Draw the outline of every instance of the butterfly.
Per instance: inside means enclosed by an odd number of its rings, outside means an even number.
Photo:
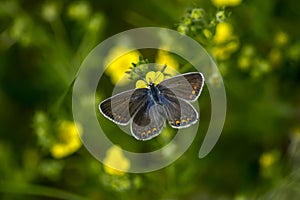
[[[104,116],[119,125],[127,125],[130,123],[131,134],[138,140],[148,140],[160,134],[167,120],[170,126],[177,129],[189,127],[198,121],[198,113],[194,107],[189,103],[196,101],[200,95],[204,84],[204,78],[201,72],[191,72],[189,73],[181,74],[164,80],[160,83],[156,84],[150,80],[146,88],[139,88],[125,91],[117,94],[103,101],[99,104],[99,110]]]

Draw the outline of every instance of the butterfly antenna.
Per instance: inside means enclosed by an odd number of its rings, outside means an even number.
[[[167,67],[166,63],[160,71],[163,75],[164,73],[164,72]],[[157,76],[155,82],[157,80],[161,74],[159,74],[159,76]]]
[[[166,63],[161,70],[160,69],[161,73],[165,73],[164,72],[167,67]]]

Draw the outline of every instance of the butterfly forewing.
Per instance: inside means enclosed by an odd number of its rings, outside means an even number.
[[[122,125],[127,125],[132,117],[136,112],[143,104],[147,99],[148,97],[146,88],[141,88],[139,89],[126,91],[113,96],[101,102],[99,106],[99,110],[104,114],[104,116],[116,123]]]
[[[187,101],[192,101],[190,102],[197,100],[202,90],[203,85],[204,83],[204,79],[203,75],[199,72],[190,72],[192,73],[187,73],[185,74],[172,77],[163,81],[157,85],[158,88],[161,92],[163,94],[170,91],[171,90],[176,97],[181,98]],[[166,88],[170,90],[165,90]]]

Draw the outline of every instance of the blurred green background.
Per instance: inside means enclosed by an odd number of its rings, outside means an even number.
[[[0,11],[0,139],[0,199],[189,199],[298,199],[300,195],[300,39],[300,2],[293,0],[239,0],[185,1],[181,0],[121,1],[67,1],[1,0]],[[198,150],[202,143],[210,116],[210,104],[206,87],[200,99],[201,117],[199,133],[192,145],[184,155],[170,166],[154,172],[142,174],[123,173],[107,168],[93,158],[81,144],[72,118],[71,101],[72,85],[77,71],[90,50],[108,37],[128,29],[147,26],[167,27],[188,35],[202,44],[215,60],[223,77],[227,94],[228,106],[226,122],[220,139],[210,154],[202,159],[198,159]],[[126,167],[128,163],[117,150],[107,152],[107,159],[116,156],[117,160]],[[145,149],[159,146],[158,139],[139,145],[137,151],[142,151],[141,146],[145,145]],[[112,89],[114,84],[108,73],[103,78],[108,88]],[[110,96],[112,90],[108,90],[95,97],[101,100]],[[114,133],[115,126],[107,120],[107,129]],[[218,81],[211,77],[206,77],[206,81]],[[124,134],[124,141],[133,139]],[[183,67],[179,64],[179,71],[184,72]],[[128,63],[136,62],[128,59]]]

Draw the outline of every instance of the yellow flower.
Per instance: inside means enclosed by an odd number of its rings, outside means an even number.
[[[276,48],[273,48],[269,53],[269,59],[271,63],[275,65],[279,65],[280,64],[282,59],[282,55],[280,50]]]
[[[226,22],[221,22],[223,23],[219,23],[216,28],[216,32],[214,37],[213,40],[215,44],[215,45],[212,49],[212,53],[216,59],[221,60],[225,60],[229,58],[232,53],[236,51],[239,47],[239,43],[238,39],[233,33],[233,29],[232,25]]]
[[[104,171],[109,174],[112,175],[116,175],[120,176],[125,174],[125,173],[130,167],[130,161],[123,155],[122,150],[121,148],[115,145],[116,146],[112,146],[106,153],[106,155],[103,161],[105,165],[104,166]]]
[[[177,70],[179,69],[179,65],[177,61],[166,51],[162,50],[159,50],[157,56],[155,60],[155,63],[158,64],[158,68],[156,68],[160,71],[151,71],[146,74],[146,82],[143,80],[138,80],[136,83],[136,88],[144,88],[151,82],[155,84],[157,84],[164,80],[165,77],[164,74],[167,74],[172,76],[176,74],[177,74]],[[167,66],[164,70],[162,74],[161,69],[166,66]]]
[[[11,38],[16,41],[20,42],[22,45],[27,46],[31,44],[34,39],[31,32],[32,30],[32,21],[26,16],[21,16],[15,18],[13,23],[10,29],[9,33]]]
[[[58,14],[59,11],[58,6],[57,4],[52,2],[48,2],[43,5],[41,14],[43,18],[47,21],[51,22],[55,20],[57,18]]]
[[[214,37],[214,41],[216,44],[220,44],[226,42],[231,39],[232,39],[233,35],[233,28],[231,24],[226,22],[221,22],[223,23],[219,23],[216,28],[216,32]]]
[[[68,121],[62,121],[58,128],[58,142],[53,145],[50,150],[52,156],[57,159],[65,157],[77,151],[82,145],[79,135],[80,134],[82,133],[81,127],[77,124],[77,128],[74,122]]]
[[[104,16],[100,13],[98,13],[94,15],[90,20],[88,26],[89,31],[93,32],[97,32],[101,27],[102,25],[103,27],[104,21]]]
[[[274,40],[276,45],[280,46],[284,46],[288,42],[289,38],[287,33],[281,31],[279,32],[275,35],[275,36]]]
[[[261,167],[263,168],[267,168],[271,166],[277,161],[278,157],[278,153],[277,151],[274,151],[270,152],[266,152],[261,155],[259,161]]]
[[[211,0],[213,4],[217,7],[230,6],[236,6],[241,4],[242,0]]]
[[[161,65],[162,66],[167,65],[167,67],[164,72],[164,73],[168,74],[173,75],[177,74],[178,68],[179,70],[179,65],[177,61],[166,51],[162,50],[159,50],[157,56],[155,60],[156,63]]]
[[[68,8],[68,15],[71,19],[75,19],[80,20],[87,19],[89,16],[91,12],[91,10],[90,6],[87,2],[83,1],[80,1],[82,2],[76,2],[71,4]]]
[[[119,46],[117,47],[112,49],[109,53],[108,57],[104,63],[105,66],[109,65],[107,68],[105,72],[110,78],[113,84],[125,85],[129,80],[126,76],[125,72],[129,70],[129,68],[132,64],[130,63],[138,63],[140,54],[138,51],[132,51],[126,54],[121,55],[121,53],[125,51],[127,49],[124,47]],[[111,64],[106,62],[113,60],[114,60]]]
[[[204,29],[203,32],[204,36],[208,39],[210,39],[212,36],[211,30],[210,32],[208,29]]]
[[[228,59],[230,55],[227,53],[226,48],[222,47],[215,47],[213,48],[212,49],[212,53],[215,58],[219,60],[224,60]]]
[[[146,82],[143,80],[138,80],[136,83],[136,88],[146,88],[148,84],[152,83],[157,84],[164,80],[164,74],[160,71],[155,71],[157,72],[151,71],[146,74],[146,79],[144,79],[148,82]]]
[[[241,56],[238,60],[238,64],[240,68],[246,70],[247,68],[248,70],[251,64],[251,59],[249,57],[245,56]]]

